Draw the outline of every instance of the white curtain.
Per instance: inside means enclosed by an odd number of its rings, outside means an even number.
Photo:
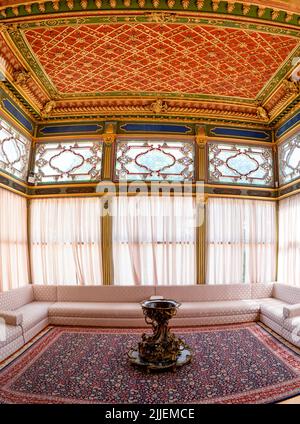
[[[207,274],[206,279],[208,284],[253,283],[261,283],[274,281],[276,269],[276,202],[252,200],[211,198],[208,202],[207,211]]]
[[[300,195],[298,194],[283,200],[279,202],[279,234],[278,265],[278,282],[298,286],[300,286]]]
[[[113,224],[113,247],[114,269],[114,281],[116,285],[123,285],[127,284],[136,285],[173,285],[196,284],[195,248],[196,236],[195,200],[191,197],[168,196],[164,197],[154,197],[139,196],[135,197],[115,197],[112,202]]]
[[[34,284],[62,284],[97,285],[102,284],[101,235],[102,200],[98,198],[69,198],[67,199],[42,199],[32,200],[30,208],[31,235],[30,240],[32,278]]]
[[[0,291],[4,291],[23,286],[29,283],[29,269],[28,256],[27,233],[27,201],[26,199],[7,190],[0,188]]]

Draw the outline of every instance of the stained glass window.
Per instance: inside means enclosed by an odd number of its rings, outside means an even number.
[[[13,127],[6,122],[0,118],[0,169],[22,180],[26,180],[27,176],[31,141],[25,137]]]
[[[134,140],[130,141],[117,141],[116,164],[115,171],[117,180],[123,180],[168,181],[192,181],[194,172],[194,150],[193,143],[189,142],[156,140]]]
[[[281,143],[278,147],[279,171],[279,180],[280,186],[294,180],[300,177],[300,133]]]
[[[260,146],[229,144],[224,144],[212,142],[208,144],[209,156],[208,178],[209,182],[216,182],[233,184],[273,186],[273,167],[272,148]]]
[[[36,150],[35,166],[34,170],[37,182],[40,183],[65,182],[86,181],[100,180],[101,176],[102,143],[93,141],[82,141],[78,142],[64,142],[56,143],[51,142],[38,144]]]

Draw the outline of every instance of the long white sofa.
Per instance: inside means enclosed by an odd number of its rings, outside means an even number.
[[[194,326],[250,322],[259,320],[292,343],[300,348],[300,288],[277,283],[251,285],[237,284],[227,285],[157,286],[48,286],[32,285],[0,294],[0,362],[11,355],[42,330],[50,324],[55,325],[117,327],[145,327],[145,323],[140,302],[153,296],[161,296],[179,301],[181,305],[176,316],[172,319],[171,326]]]

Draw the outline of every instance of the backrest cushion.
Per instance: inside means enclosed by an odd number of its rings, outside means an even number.
[[[251,287],[251,295],[252,299],[254,299],[267,298],[272,297],[273,291],[274,283],[268,283],[264,284],[262,283],[258,283],[256,284],[252,284]]]
[[[57,286],[57,301],[72,302],[72,301],[79,302],[140,302],[150,298],[150,296],[154,295],[154,287],[150,286]]]
[[[53,301],[53,302],[57,301],[57,286],[55,285],[33,285],[33,293],[35,301],[44,301],[49,302]]]
[[[157,286],[155,294],[183,302],[204,301],[238,300],[245,299],[251,299],[251,290],[250,285],[244,284],[220,284],[218,285],[197,285],[175,286]]]
[[[32,285],[28,285],[23,287],[0,293],[0,310],[13,310],[17,309],[26,304],[31,303],[34,299],[33,294]]]
[[[300,303],[300,287],[297,287],[279,283],[274,283],[273,297],[288,303],[293,304]]]

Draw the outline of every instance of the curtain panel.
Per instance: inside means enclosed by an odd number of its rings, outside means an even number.
[[[279,218],[278,251],[278,282],[298,286],[300,286],[300,225],[299,227],[300,219],[300,195],[298,194],[279,202]]]
[[[29,266],[28,255],[27,232],[27,200],[20,196],[0,187],[0,291],[5,291],[23,286],[29,284]]]
[[[206,280],[208,284],[253,283],[271,282],[275,280],[276,266],[276,207],[275,202],[251,200],[213,198],[208,200],[207,213],[207,271]]]
[[[138,196],[134,197],[116,197],[112,199],[114,278],[115,284],[122,285],[180,285],[196,283],[196,261],[195,257],[196,245],[196,215],[195,200],[191,197],[169,197],[153,197]]]
[[[67,284],[90,285],[102,285],[101,232],[102,201],[98,198],[70,198],[68,199],[42,199],[32,200],[30,208],[31,236],[30,242],[32,279],[34,284]]]

